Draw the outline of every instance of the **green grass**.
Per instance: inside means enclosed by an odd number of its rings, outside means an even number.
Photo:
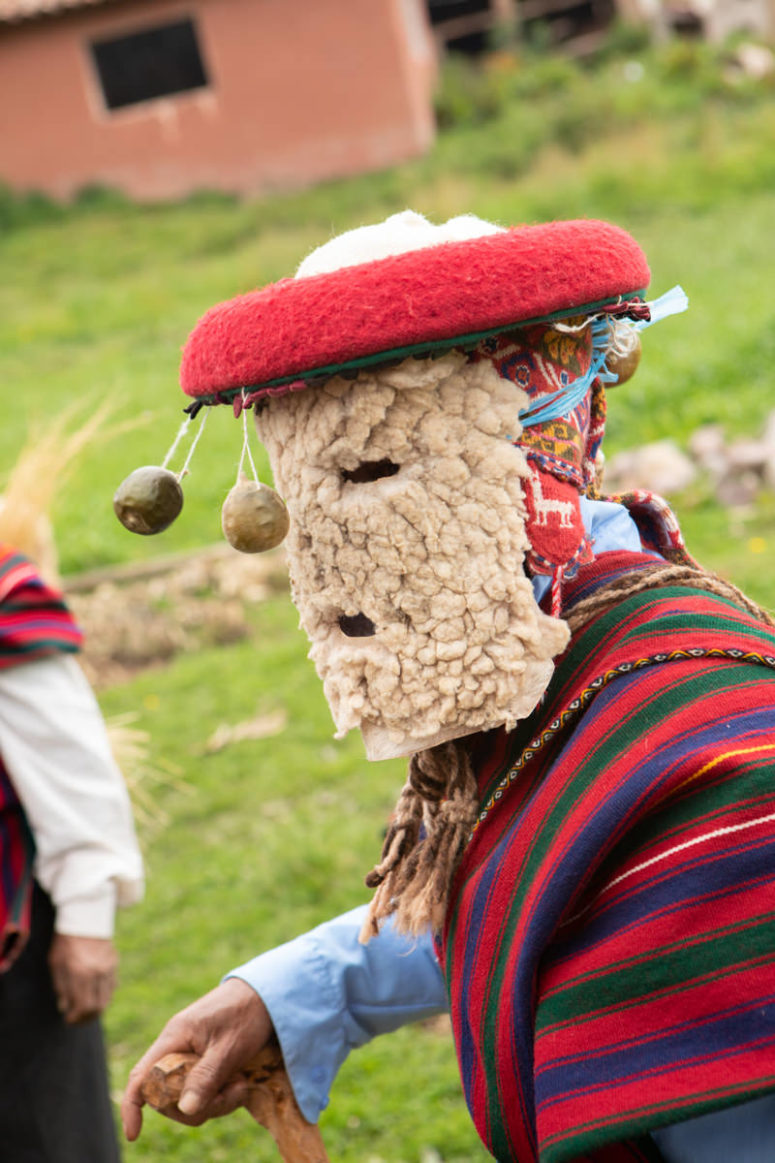
[[[682,444],[700,423],[720,421],[730,434],[757,434],[772,404],[771,234],[775,211],[775,105],[771,86],[729,81],[723,58],[699,46],[641,52],[633,73],[631,46],[583,66],[556,58],[500,56],[483,74],[448,77],[439,103],[449,126],[428,158],[390,171],[291,195],[244,202],[204,195],[179,205],[136,207],[96,191],[70,210],[0,198],[0,376],[7,404],[0,440],[0,477],[10,468],[22,440],[51,411],[111,399],[117,420],[135,418],[136,429],[90,450],[59,494],[55,517],[64,573],[206,545],[220,538],[220,503],[234,481],[242,436],[228,409],[214,410],[185,484],[186,504],[178,523],[159,538],[132,538],[112,516],[111,497],[118,482],[138,464],[160,462],[179,427],[182,402],[176,383],[180,347],[197,318],[213,302],[287,275],[308,250],[332,234],[410,205],[438,220],[467,210],[505,223],[584,215],[610,218],[632,231],[650,257],[655,295],[681,281],[691,300],[690,311],[645,333],[643,365],[632,382],[610,393],[607,452],[670,435]],[[101,696],[108,714],[138,709],[158,759],[179,765],[191,785],[189,794],[161,787],[157,798],[172,820],[166,830],[147,837],[148,893],[144,904],[121,917],[122,985],[107,1020],[115,1088],[170,1014],[216,983],[230,966],[365,898],[361,880],[379,848],[380,833],[402,778],[402,763],[367,764],[358,738],[333,743],[331,720],[288,599],[277,598],[253,610],[254,636],[235,646],[192,653]],[[485,1158],[464,1110],[451,1044],[435,1030],[411,1029],[363,1049],[345,1065],[323,1123],[333,1159],[417,1163],[433,1147],[447,1163]],[[758,599],[775,608],[775,498],[765,492],[750,515],[729,515],[699,486],[676,502],[691,547],[702,561],[744,585]],[[142,1138],[125,1156],[143,1163],[275,1158],[271,1144],[241,1115],[192,1132],[150,1116]],[[285,707],[289,723],[282,735],[203,756],[201,747],[218,724]]]

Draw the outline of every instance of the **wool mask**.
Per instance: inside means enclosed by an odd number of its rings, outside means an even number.
[[[527,548],[523,483],[528,471],[524,453],[511,443],[519,431],[518,413],[527,397],[488,362],[470,362],[458,351],[433,359],[407,359],[396,368],[360,373],[355,380],[335,376],[315,391],[292,393],[270,400],[255,418],[259,435],[268,450],[275,481],[288,505],[292,523],[286,546],[294,600],[311,643],[310,655],[321,677],[339,737],[354,727],[361,729],[369,760],[409,754],[476,731],[502,725],[509,729],[534,708],[551,678],[553,658],[569,639],[566,624],[541,612],[523,568]]]

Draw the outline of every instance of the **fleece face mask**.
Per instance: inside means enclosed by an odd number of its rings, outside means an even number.
[[[310,655],[321,677],[339,737],[354,727],[361,730],[370,760],[409,754],[476,731],[502,725],[509,729],[534,708],[550,680],[553,658],[567,643],[567,626],[539,610],[523,566],[527,549],[523,482],[529,471],[523,451],[511,443],[519,433],[518,414],[527,397],[485,361],[472,362],[456,351],[435,359],[407,359],[396,368],[361,372],[354,380],[335,376],[314,392],[290,393],[267,402],[255,421],[268,452],[275,480],[288,505],[292,525],[286,547],[294,600],[311,643]]]

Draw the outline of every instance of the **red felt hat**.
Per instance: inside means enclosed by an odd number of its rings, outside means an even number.
[[[575,220],[514,228],[460,241],[445,242],[308,277],[287,279],[212,307],[192,331],[183,353],[180,380],[185,393],[204,403],[228,402],[244,390],[255,397],[302,389],[318,377],[448,347],[476,344],[485,338],[527,323],[594,311],[617,302],[641,297],[651,277],[644,253],[628,233],[611,224],[594,220]]]

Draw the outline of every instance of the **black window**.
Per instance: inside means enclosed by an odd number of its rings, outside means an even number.
[[[496,21],[490,0],[426,0],[430,20],[446,47],[456,52],[477,55],[486,51],[488,47],[492,30]]]
[[[208,81],[198,43],[195,27],[191,19],[185,19],[129,34],[93,42],[91,48],[107,108],[113,109],[206,86]]]

